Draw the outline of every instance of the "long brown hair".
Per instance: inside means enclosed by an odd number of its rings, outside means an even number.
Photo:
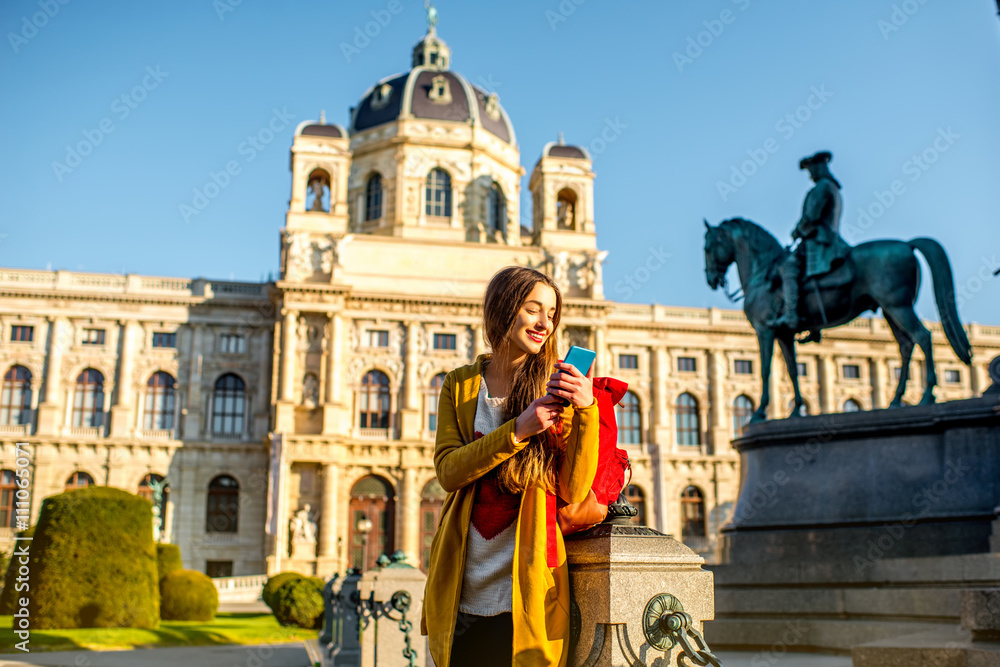
[[[561,294],[555,282],[545,274],[527,267],[512,266],[500,270],[491,280],[486,290],[483,303],[484,335],[494,354],[507,355],[518,314],[537,283],[542,283],[552,288],[556,297],[555,315],[552,319],[552,330],[537,354],[529,354],[511,369],[507,395],[503,405],[505,420],[516,418],[535,400],[545,394],[545,386],[558,358],[557,343],[555,334],[561,315]],[[519,493],[533,484],[541,484],[548,490],[554,490],[557,449],[549,443],[550,435],[548,431],[531,436],[527,446],[494,469],[499,486],[509,493]]]

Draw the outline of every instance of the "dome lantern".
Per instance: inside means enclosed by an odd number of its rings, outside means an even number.
[[[423,67],[434,70],[443,71],[448,69],[450,65],[450,50],[446,43],[436,35],[436,26],[438,18],[437,12],[433,5],[428,4],[427,13],[428,31],[424,38],[414,47],[412,57],[412,68]]]

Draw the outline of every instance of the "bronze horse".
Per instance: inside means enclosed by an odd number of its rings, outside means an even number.
[[[816,282],[808,281],[801,290],[798,332],[786,327],[773,328],[770,324],[783,305],[776,267],[786,251],[770,233],[751,221],[735,218],[713,227],[705,220],[705,271],[708,284],[713,289],[726,286],[725,274],[732,263],[736,262],[744,297],[744,311],[758,338],[763,388],[761,401],[750,422],[765,421],[769,400],[769,381],[774,340],[779,342],[794,389],[794,405],[791,416],[799,416],[803,401],[799,389],[795,347],[795,333],[820,330],[845,324],[867,311],[880,308],[899,346],[902,362],[898,384],[890,407],[901,406],[909,375],[909,365],[915,343],[924,353],[926,380],[921,406],[935,401],[933,390],[937,382],[934,364],[931,334],[913,311],[920,280],[920,268],[913,251],[918,250],[925,258],[931,270],[935,299],[946,337],[958,358],[967,365],[971,363],[971,348],[966,333],[959,320],[955,302],[952,271],[945,252],[939,243],[930,238],[917,238],[909,241],[877,240],[852,247],[845,263]]]

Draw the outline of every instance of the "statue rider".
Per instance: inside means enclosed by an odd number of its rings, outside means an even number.
[[[816,184],[806,195],[801,218],[792,232],[792,239],[802,239],[795,251],[787,253],[778,268],[783,284],[783,311],[772,325],[798,330],[798,306],[800,285],[807,285],[808,281],[831,271],[842,264],[850,248],[839,235],[839,222],[842,210],[841,185],[830,173],[828,164],[832,157],[830,152],[822,151],[800,160],[799,169],[807,169],[812,180]],[[818,330],[813,332],[802,342],[819,341]]]

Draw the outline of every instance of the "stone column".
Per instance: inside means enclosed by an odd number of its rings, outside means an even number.
[[[418,361],[417,338],[421,324],[414,322],[406,322],[406,344],[404,355],[403,401],[398,413],[400,417],[400,429],[399,434],[402,439],[419,439],[421,435],[420,394],[417,384],[417,365]]]
[[[837,411],[834,400],[835,365],[832,357],[829,354],[817,355],[817,365],[820,385],[819,389],[820,407],[820,413],[831,413]]]
[[[38,406],[37,434],[42,435],[57,435],[63,420],[60,416],[61,384],[61,368],[64,349],[61,340],[65,333],[66,322],[60,317],[49,317],[49,344],[47,364],[45,376],[45,388],[44,401]],[[71,403],[64,403],[66,413],[70,411]]]
[[[340,401],[341,389],[343,319],[340,313],[329,313],[329,334],[327,350],[326,402],[331,403],[336,403]]]
[[[122,338],[120,346],[119,370],[116,395],[117,400],[111,411],[111,436],[128,437],[132,429],[135,425],[134,416],[133,386],[132,377],[134,370],[134,352],[132,348],[135,337],[134,332],[137,327],[135,323],[128,321],[123,321],[121,327],[120,334]]]
[[[596,357],[594,367],[594,376],[603,375],[608,372],[609,367],[607,363],[607,353],[605,339],[605,330],[602,326],[595,327],[595,347]]]
[[[176,503],[173,526],[176,536],[176,543],[180,546],[185,568],[198,569],[198,560],[204,556],[194,547],[202,539],[195,539],[196,535],[204,535],[205,527],[204,523],[205,509],[196,507],[196,459],[199,454],[192,452],[186,454],[180,450],[179,480],[171,482],[171,499]],[[200,524],[197,517],[202,517]]]
[[[280,397],[282,401],[290,402],[294,401],[294,396],[296,339],[295,332],[297,312],[288,308],[284,313],[282,328],[281,380],[281,388]]]
[[[279,496],[276,503],[277,509],[275,525],[276,529],[274,537],[275,545],[274,561],[276,573],[282,571],[282,560],[288,558],[288,531],[289,527],[288,520],[289,516],[288,507],[288,481],[290,474],[291,463],[282,456],[279,466],[279,482],[277,486],[277,492]]]
[[[188,359],[189,366],[188,373],[188,393],[184,423],[184,438],[189,439],[198,439],[201,433],[208,430],[205,421],[207,414],[203,409],[202,398],[202,356],[205,337],[204,333],[205,325],[199,323],[191,326],[191,331]]]
[[[404,469],[402,488],[400,495],[402,501],[399,516],[399,534],[401,538],[399,544],[407,556],[410,563],[419,565],[420,557],[420,490],[417,486],[417,470],[411,466]]]
[[[337,509],[336,504],[339,476],[339,466],[335,463],[325,463],[323,469],[323,482],[322,505],[320,518],[319,553],[320,558],[332,558],[336,556],[337,519]]]
[[[882,409],[887,407],[886,395],[887,389],[887,369],[885,359],[878,357],[869,360],[869,368],[871,384],[872,409]]]
[[[710,405],[710,442],[713,454],[722,454],[730,451],[731,434],[727,425],[727,418],[729,407],[725,398],[724,385],[727,364],[725,353],[717,350],[711,350],[708,355],[709,397]]]
[[[473,358],[469,361],[474,361],[477,357],[485,352],[485,343],[483,339],[483,328],[482,324],[476,324],[472,326],[472,342]]]

